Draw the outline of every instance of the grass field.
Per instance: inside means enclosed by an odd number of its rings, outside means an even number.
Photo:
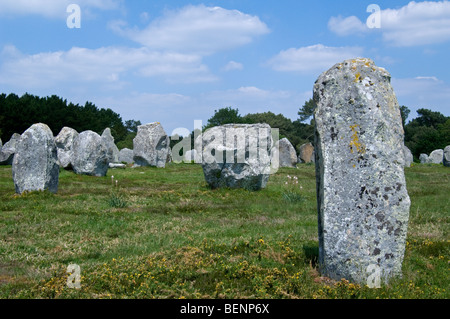
[[[45,192],[15,196],[10,166],[0,167],[0,298],[278,298],[371,298],[448,299],[450,295],[449,279],[450,169],[435,165],[418,165],[405,169],[408,190],[412,203],[402,278],[376,289],[321,277],[317,270],[318,240],[314,166],[304,164],[292,169],[282,169],[270,178],[267,188],[258,192],[224,189],[210,190],[205,183],[201,166],[193,164],[170,164],[166,169],[142,168],[109,171],[105,178],[79,176],[67,171],[61,171],[59,189],[56,195]],[[67,268],[72,263],[81,267],[81,289],[67,287]]]

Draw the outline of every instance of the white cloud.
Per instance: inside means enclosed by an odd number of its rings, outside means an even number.
[[[344,60],[361,56],[363,52],[363,48],[359,47],[328,47],[321,44],[311,46],[298,48],[291,48],[281,52],[270,60],[267,64],[277,71],[306,73],[310,74],[325,71],[335,64]]]
[[[162,53],[143,48],[104,47],[97,49],[90,49],[75,47],[67,51],[60,51],[27,55],[20,52],[13,46],[6,46],[2,52],[2,63],[0,67],[0,83],[22,87],[36,88],[49,87],[62,84],[83,84],[88,83],[92,84],[105,85],[113,83],[121,83],[121,77],[129,74],[144,77],[160,77],[169,82],[208,82],[216,80],[199,56],[176,53]]]
[[[392,78],[392,84],[400,105],[405,105],[412,110],[416,110],[420,108],[426,108],[440,112],[447,116],[450,116],[450,85],[434,76],[418,76],[414,78]]]
[[[252,42],[255,37],[268,33],[269,29],[258,17],[245,14],[237,10],[229,10],[218,7],[207,7],[203,5],[194,6],[190,5],[175,11],[168,11],[161,17],[152,21],[145,29],[131,28],[126,28],[116,24],[112,26],[113,30],[122,35],[147,47],[158,50],[167,50],[179,52],[192,52],[204,55],[211,54],[220,51],[235,48]]]
[[[344,19],[341,15],[337,17],[331,17],[328,23],[328,28],[332,31],[340,36],[346,36],[352,34],[364,33],[369,31],[370,29],[355,16],[351,16]]]
[[[231,61],[227,63],[223,68],[224,71],[230,71],[239,70],[243,70],[243,64],[233,61]]]
[[[38,15],[53,18],[67,18],[67,14],[66,10],[68,5],[74,3],[78,4],[83,9],[91,9],[110,10],[117,9],[123,0],[79,0],[75,1],[71,0],[2,0],[0,7],[0,15]]]
[[[439,43],[450,41],[450,2],[446,1],[432,2],[433,1],[415,2],[413,1],[399,9],[389,9],[381,10],[381,27],[379,30],[382,34],[383,40],[390,45],[400,47],[406,47]],[[337,17],[332,17],[329,21],[328,27],[333,32],[341,36],[369,32],[378,29],[370,29],[356,17],[352,16],[347,18]]]

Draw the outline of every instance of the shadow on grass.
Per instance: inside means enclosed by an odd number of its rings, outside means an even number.
[[[306,261],[310,264],[315,268],[317,266],[319,257],[319,249],[318,245],[310,244],[305,244],[307,245],[303,245],[303,250],[305,255]]]

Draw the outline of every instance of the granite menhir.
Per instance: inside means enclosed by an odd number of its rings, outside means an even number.
[[[377,275],[379,282],[388,283],[390,278],[401,276],[409,216],[410,200],[407,191],[404,173],[405,156],[403,152],[404,134],[399,106],[390,82],[391,76],[385,69],[376,66],[371,59],[359,58],[338,63],[319,77],[314,86],[314,99],[317,105],[314,113],[315,123],[316,172],[319,232],[319,265],[322,275],[338,280],[342,278],[365,285]]]

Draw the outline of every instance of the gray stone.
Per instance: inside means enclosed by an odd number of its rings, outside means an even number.
[[[202,163],[202,160],[201,153],[197,152],[198,151],[194,149],[187,151],[184,155],[184,162],[186,163],[190,163],[192,162],[200,164]]]
[[[134,162],[133,158],[134,154],[133,150],[126,148],[125,148],[119,151],[119,162],[124,162],[130,164]]]
[[[126,164],[118,163],[109,163],[109,168],[115,169],[119,168],[120,169],[124,169],[126,168]]]
[[[200,136],[202,147],[202,167],[206,181],[212,189],[224,187],[233,188],[242,188],[250,190],[258,190],[266,187],[271,171],[271,165],[270,156],[273,143],[270,126],[266,124],[229,124],[221,126],[214,127],[207,130]]]
[[[17,143],[16,150],[12,166],[12,172],[16,193],[21,194],[25,192],[49,190],[51,192],[56,193],[58,189],[59,169],[57,162],[57,151],[53,134],[49,127],[41,123],[33,125],[22,134],[19,142]]]
[[[437,164],[441,164],[443,163],[444,151],[443,149],[437,149],[439,150],[435,150],[429,155],[427,163]]]
[[[427,154],[420,154],[419,161],[420,159],[421,164],[425,164],[428,163],[429,157]]]
[[[111,163],[115,163],[119,162],[119,151],[114,141],[114,137],[112,136],[110,128],[106,128],[103,132],[101,136],[103,139],[107,148],[108,161]]]
[[[443,162],[444,166],[449,167],[450,167],[450,145],[448,146],[446,146],[444,150]]]
[[[133,141],[134,160],[135,166],[151,166],[164,168],[167,162],[169,156],[170,144],[170,139],[159,122],[155,122],[148,124],[139,126],[137,134]]]
[[[79,135],[77,131],[69,127],[63,127],[59,133],[55,138],[55,142],[57,147],[58,157],[58,162],[60,166],[66,169],[71,168],[72,148],[75,138]]]
[[[315,154],[314,145],[313,147],[312,143],[306,143],[302,145],[301,144],[299,151],[298,162],[301,163],[310,163],[315,162]]]
[[[75,139],[72,148],[73,153],[72,162],[73,171],[77,174],[95,176],[106,176],[107,171],[109,166],[107,148],[103,138],[95,132],[89,130],[81,133]]]
[[[390,82],[391,76],[385,69],[375,66],[372,60],[359,58],[338,63],[319,77],[314,86],[314,99],[317,105],[314,113],[315,123],[316,170],[319,222],[319,267],[322,275],[338,280],[342,278],[365,285],[377,276],[383,282],[387,283],[391,277],[401,276],[409,217],[410,201],[407,191],[404,170],[405,159],[403,153],[398,151],[404,145],[404,134],[399,106]]]
[[[0,152],[0,165],[12,165],[15,152],[16,152],[16,148],[20,140],[21,136],[20,134],[14,133],[8,142],[3,145]]]
[[[409,148],[405,145],[403,147],[403,151],[405,158],[405,167],[411,167],[411,165],[413,162],[413,155]]]
[[[283,138],[275,143],[275,145],[272,149],[271,154],[271,162],[273,167],[296,167],[297,161],[297,154],[295,149],[287,138]]]

